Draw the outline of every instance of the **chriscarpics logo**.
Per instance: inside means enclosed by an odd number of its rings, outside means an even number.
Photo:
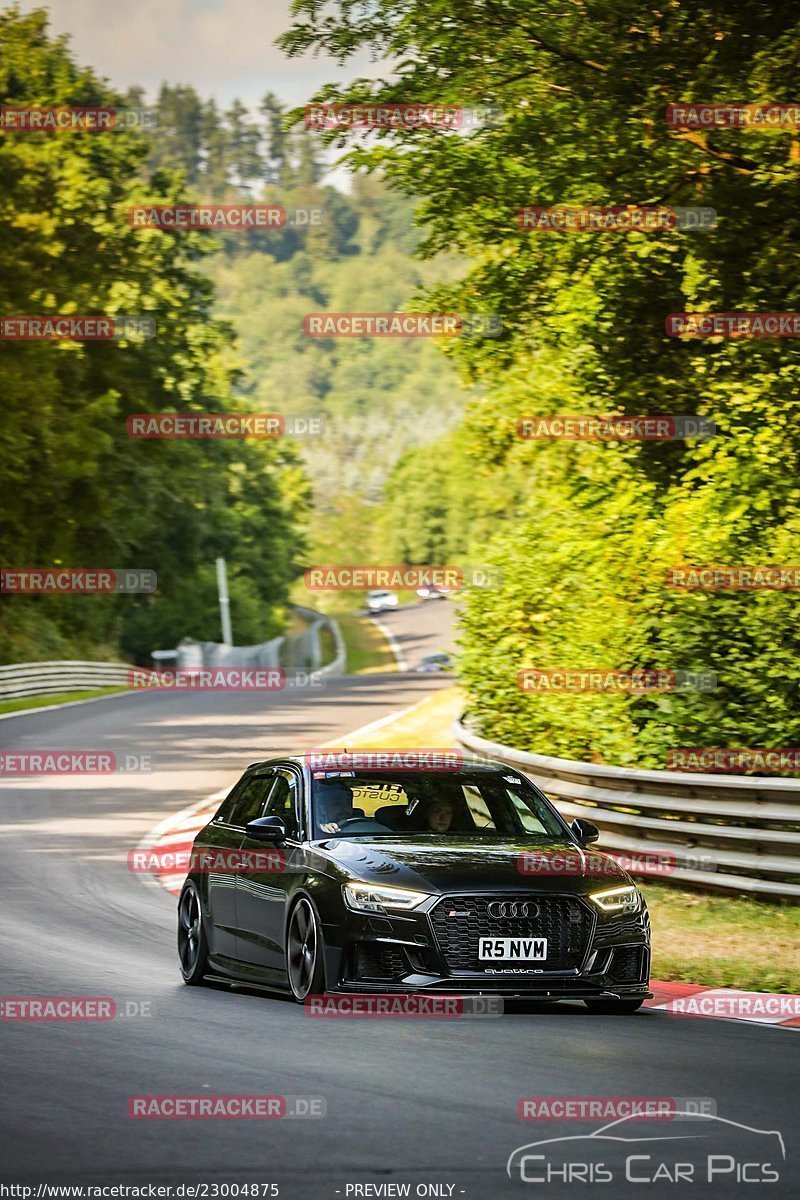
[[[785,1178],[786,1154],[782,1134],[775,1130],[762,1130],[699,1111],[671,1111],[651,1116],[632,1114],[606,1124],[592,1132],[537,1140],[515,1149],[507,1161],[507,1173],[511,1179],[538,1186],[537,1196],[551,1184],[561,1189],[565,1183],[616,1183],[615,1197],[629,1184],[632,1197],[634,1187],[651,1184],[677,1185],[685,1190],[695,1185],[694,1194],[701,1197],[752,1194],[758,1184],[774,1184]]]

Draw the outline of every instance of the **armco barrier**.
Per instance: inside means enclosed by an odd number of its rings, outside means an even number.
[[[465,715],[454,726],[455,739],[464,748],[481,757],[497,759],[524,773],[552,799],[564,817],[590,819],[601,831],[601,847],[610,853],[633,857],[647,852],[648,857],[661,854],[676,865],[666,878],[705,887],[775,897],[800,898],[800,780],[677,772],[618,767],[562,759],[523,751],[490,741],[473,732]]]
[[[270,667],[296,664],[283,661],[287,649],[302,668],[326,676],[343,674],[346,668],[345,646],[338,624],[332,619],[307,609],[299,609],[299,614],[309,621],[309,628],[302,633],[252,647],[229,647],[214,643],[190,642],[187,638],[181,646],[197,650],[196,656],[187,653],[165,668],[197,669],[204,667]],[[98,689],[115,686],[126,687],[132,664],[61,660],[57,661],[22,663],[0,666],[0,701],[75,691]],[[335,645],[335,656],[331,662],[322,666],[319,630],[327,625]]]
[[[294,605],[294,613],[309,622],[309,628],[306,634],[295,635],[300,639],[307,638],[310,643],[311,661],[316,664],[314,668],[322,675],[342,675],[346,669],[346,647],[338,624],[333,618],[310,609]],[[326,627],[331,633],[335,647],[335,655],[330,663],[322,665],[322,653],[320,639],[320,631]]]
[[[100,689],[113,686],[125,687],[127,683],[127,673],[132,667],[127,664],[60,660],[44,662],[23,663],[0,667],[0,700],[9,700],[31,696],[53,694],[81,690]]]
[[[293,610],[308,626],[301,632],[286,636],[280,636],[263,643],[243,646],[212,642],[202,642],[186,637],[178,644],[176,666],[182,670],[209,668],[283,668],[289,671],[302,671],[324,675],[343,674],[346,668],[345,648],[340,629],[336,621],[311,609],[293,605]],[[331,633],[335,647],[334,659],[329,663],[323,664],[320,631],[326,627]]]

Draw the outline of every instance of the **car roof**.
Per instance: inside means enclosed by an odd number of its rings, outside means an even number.
[[[321,755],[325,751],[321,750],[312,752],[301,752],[268,759],[249,764],[246,770],[262,769],[270,766],[291,765],[301,768],[309,766],[307,759],[310,754]],[[491,773],[499,771],[518,771],[499,760],[474,760],[464,759],[463,768]],[[430,767],[430,773],[453,774],[452,767]],[[402,771],[403,767],[373,767],[361,769],[376,770],[395,770]],[[379,748],[374,748],[361,753],[375,753]],[[355,750],[349,753],[358,754],[359,750]],[[443,747],[442,754],[446,753],[447,749]],[[332,755],[338,752],[331,750]],[[389,748],[386,753],[392,753]]]

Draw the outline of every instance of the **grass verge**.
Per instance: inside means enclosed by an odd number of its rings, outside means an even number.
[[[349,674],[380,673],[397,670],[397,664],[388,641],[372,621],[351,613],[334,613],[345,642],[347,657],[347,670]]]
[[[800,993],[800,907],[772,903],[748,897],[688,891],[667,884],[647,882],[641,886],[650,910],[653,933],[652,977],[659,979],[785,993]]]
[[[33,696],[0,702],[0,714],[26,710],[36,708],[54,706],[70,702],[101,697],[126,692],[127,688],[121,686],[98,689],[93,689],[55,694]]]
[[[441,747],[448,748],[454,745],[451,728],[456,717],[463,709],[463,696],[457,686],[440,690],[399,714],[397,718],[371,733],[358,736],[349,735],[344,741],[348,748],[400,749]]]

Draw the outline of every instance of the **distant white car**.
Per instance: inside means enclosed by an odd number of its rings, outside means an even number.
[[[372,590],[367,593],[366,600],[366,606],[369,612],[379,612],[397,607],[399,602],[397,594],[395,592],[387,590]]]

